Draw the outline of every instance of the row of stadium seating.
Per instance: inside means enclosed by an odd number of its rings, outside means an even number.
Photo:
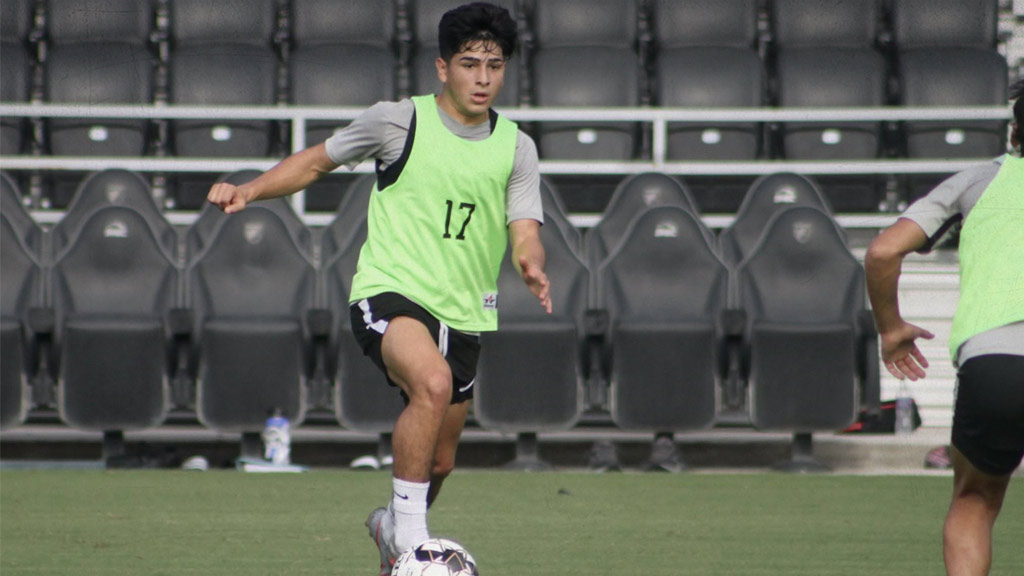
[[[806,3],[799,0],[498,0],[517,16],[524,40],[522,54],[511,62],[500,106],[581,107],[758,107],[962,106],[1003,104],[1008,75],[1006,62],[996,49],[997,0],[850,0]],[[436,89],[436,22],[456,0],[252,0],[244,6],[229,0],[13,0],[4,3],[3,101],[94,104],[275,105],[359,106]],[[1005,147],[1005,122],[846,123],[836,126],[801,123],[674,124],[668,128],[666,158],[680,160],[935,158],[983,158],[1001,154]],[[2,153],[82,156],[277,157],[291,149],[285,123],[256,120],[27,119],[3,119]],[[650,157],[651,138],[646,125],[630,123],[540,122],[528,126],[543,159],[621,160]],[[197,208],[212,177],[171,179],[169,186],[177,208]],[[82,174],[57,173],[45,187],[54,207],[65,207]],[[323,141],[338,122],[310,122],[306,143]],[[861,187],[871,196],[879,181],[867,177]]]
[[[628,430],[682,431],[704,429],[730,413],[760,429],[808,432],[846,428],[863,406],[878,406],[877,342],[865,305],[863,273],[820,191],[808,178],[788,173],[766,176],[751,187],[735,222],[716,237],[702,222],[686,186],[659,172],[628,177],[618,188],[601,223],[584,237],[569,221],[556,189],[544,182],[543,199],[546,224],[542,229],[556,312],[546,315],[506,260],[499,278],[501,331],[485,334],[474,415],[484,428],[525,435],[574,427],[587,407],[608,411],[615,425]],[[65,216],[49,230],[42,230],[23,209],[13,180],[2,177],[3,427],[19,426],[32,405],[55,406],[71,428],[109,432],[160,426],[172,406],[191,410],[207,428],[252,436],[261,429],[269,410],[280,409],[298,426],[309,408],[331,409],[345,428],[380,433],[389,431],[402,404],[360,352],[349,329],[347,295],[365,230],[371,174],[355,182],[329,227],[308,229],[283,199],[255,204],[231,218],[209,205],[185,231],[173,228],[160,212],[145,181],[132,171],[112,170],[94,173],[83,183]],[[259,174],[250,170],[225,177],[238,184]]]

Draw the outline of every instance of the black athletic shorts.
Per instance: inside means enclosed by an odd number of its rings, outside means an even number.
[[[398,387],[388,376],[382,357],[381,346],[383,335],[390,319],[400,316],[411,317],[425,325],[447,361],[453,376],[452,404],[457,404],[472,398],[480,349],[479,337],[454,330],[442,323],[422,307],[400,294],[387,292],[353,303],[350,307],[351,325],[356,338],[363,351],[384,374],[389,385]],[[402,391],[402,397],[408,402],[406,394]]]
[[[1024,356],[992,354],[970,358],[959,368],[952,434],[952,443],[978,470],[993,475],[1008,475],[1019,466],[1024,456]]]

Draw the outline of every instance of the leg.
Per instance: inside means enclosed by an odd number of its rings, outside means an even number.
[[[428,506],[434,502],[441,489],[443,482],[454,469],[457,449],[468,411],[470,402],[467,400],[449,407],[443,421],[438,441],[436,446],[430,480],[430,489],[428,495]]]
[[[1001,508],[1011,475],[995,476],[979,471],[957,448],[951,447],[954,472],[954,493],[943,531],[943,553],[948,576],[982,576],[988,574],[992,556],[991,541],[992,529]]]
[[[439,436],[451,398],[452,377],[450,369],[425,326],[419,321],[406,317],[397,317],[392,319],[384,336],[381,351],[389,376],[408,395],[409,403],[397,420],[393,436],[394,477],[412,482],[429,482]]]
[[[381,356],[389,376],[407,395],[409,402],[396,422],[392,441],[394,459],[392,508],[394,515],[394,548],[399,553],[429,538],[426,515],[429,484],[439,437],[452,394],[452,379],[451,370],[426,326],[418,320],[400,316],[391,320],[381,342]]]

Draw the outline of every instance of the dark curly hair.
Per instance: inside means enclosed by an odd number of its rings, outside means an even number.
[[[502,50],[503,56],[507,59],[511,57],[517,47],[518,33],[516,22],[506,9],[489,3],[475,2],[457,7],[445,13],[439,22],[439,49],[441,58],[448,62],[457,53],[476,43],[495,44]]]

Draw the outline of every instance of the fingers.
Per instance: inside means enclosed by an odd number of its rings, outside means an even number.
[[[552,302],[550,296],[550,283],[545,273],[530,263],[527,258],[520,256],[519,262],[523,280],[531,290],[538,298],[542,307],[544,307],[548,314],[552,314]]]
[[[928,361],[920,351],[915,346],[911,351],[893,360],[884,362],[886,369],[895,377],[900,380],[908,379],[912,381],[916,381],[925,377],[926,373],[924,369],[928,367]]]
[[[213,186],[208,194],[207,201],[219,208],[227,214],[235,213],[244,209],[246,204],[245,198],[236,186],[226,183],[218,183]]]

